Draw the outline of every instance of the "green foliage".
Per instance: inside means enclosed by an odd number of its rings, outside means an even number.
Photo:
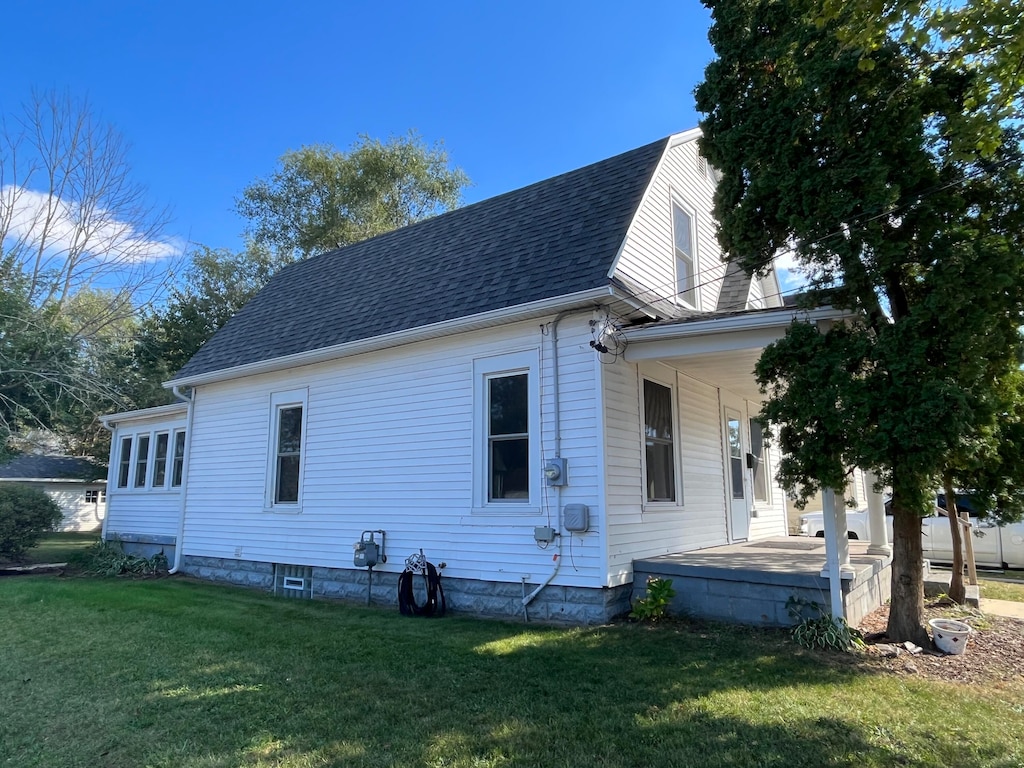
[[[646,596],[637,600],[629,614],[630,618],[642,621],[656,622],[662,619],[667,615],[667,611],[672,599],[677,594],[672,587],[672,580],[653,577],[649,577],[646,584]]]
[[[123,576],[150,576],[166,572],[168,568],[168,560],[162,551],[148,558],[125,553],[120,542],[100,540],[87,550],[76,555],[68,562],[84,574],[104,577]]]
[[[926,72],[951,66],[973,74],[966,84],[965,111],[955,117],[947,134],[957,151],[969,156],[979,152],[989,156],[1002,140],[999,127],[1002,122],[1020,118],[1024,88],[1024,18],[1016,0],[974,0],[968,3],[953,3],[948,0],[890,0],[852,4],[843,0],[820,0],[816,21],[821,26],[842,18],[846,21],[837,31],[837,36],[846,49],[858,55],[860,69],[874,69],[876,52],[897,40],[916,60],[916,65]]]
[[[843,618],[836,619],[818,603],[791,595],[786,604],[787,611],[796,624],[792,632],[793,639],[800,645],[809,649],[828,649],[845,652],[865,645],[858,631],[851,628]]]
[[[457,207],[468,178],[460,168],[450,168],[448,155],[440,143],[429,146],[413,131],[406,136],[390,138],[385,142],[362,135],[347,153],[325,144],[306,146],[281,156],[278,168],[269,178],[258,180],[246,188],[237,203],[238,212],[249,222],[249,233],[255,243],[303,257],[345,246],[415,222]]]
[[[159,383],[169,378],[183,366],[213,334],[237,313],[269,280],[278,269],[291,261],[291,257],[274,253],[265,246],[249,243],[244,251],[236,252],[199,246],[193,253],[182,283],[173,288],[164,307],[150,314],[143,322],[140,336],[135,349],[136,363],[142,378],[152,383],[145,405],[158,405],[167,392],[159,389]]]
[[[62,519],[62,513],[56,502],[39,489],[21,485],[5,483],[0,485],[0,558],[14,559],[20,557],[29,549],[36,545],[45,534],[55,529]]]

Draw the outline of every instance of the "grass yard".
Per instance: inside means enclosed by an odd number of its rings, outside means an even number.
[[[67,562],[72,556],[86,550],[99,539],[99,531],[88,533],[68,532],[64,533],[52,533],[45,536],[37,546],[26,552],[24,557],[19,560],[14,564],[21,565]],[[0,565],[13,563],[0,558]]]
[[[1024,602],[1024,581],[1018,582],[985,580],[984,578],[979,578],[980,594],[983,598]]]
[[[1019,766],[1024,764],[1024,682],[1000,688],[938,683],[906,676],[875,674],[799,650],[783,632],[685,624],[559,629],[459,618],[424,620],[401,617],[398,610],[280,599],[239,589],[172,579],[141,581],[72,579],[34,576],[0,578],[0,766],[52,768],[142,766],[185,768],[359,766],[505,767],[510,766],[751,766],[797,768],[804,766]]]

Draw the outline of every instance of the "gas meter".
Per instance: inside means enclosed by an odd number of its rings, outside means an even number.
[[[385,532],[381,530],[375,531],[362,531],[361,539],[353,545],[354,551],[353,563],[357,567],[373,568],[379,562],[386,563],[386,556],[383,551],[384,547]],[[377,542],[374,537],[374,533],[381,533],[381,542]]]

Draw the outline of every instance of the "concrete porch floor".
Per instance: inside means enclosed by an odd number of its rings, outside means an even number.
[[[648,577],[672,578],[676,594],[670,610],[677,614],[748,624],[786,626],[794,623],[785,606],[791,596],[814,602],[827,609],[830,603],[828,579],[819,575],[825,564],[824,539],[796,537],[775,537],[768,539],[734,544],[634,561],[634,597],[643,596]],[[852,625],[890,598],[891,557],[867,554],[868,542],[850,541],[850,561],[854,576],[842,579],[846,620]]]

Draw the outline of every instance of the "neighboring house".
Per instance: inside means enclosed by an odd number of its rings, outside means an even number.
[[[826,324],[840,315],[825,307],[808,315],[785,306],[774,274],[754,280],[722,262],[711,212],[716,176],[697,151],[698,131],[689,131],[583,168],[284,268],[167,383],[183,401],[176,405],[105,417],[113,433],[106,537],[164,550],[181,571],[204,578],[322,596],[367,597],[367,572],[353,565],[353,546],[365,533],[385,531],[387,561],[374,568],[374,597],[392,601],[404,557],[420,552],[443,569],[449,608],[499,616],[523,615],[582,622],[597,622],[629,609],[634,560],[787,534],[785,496],[772,479],[778,456],[766,448],[756,420],[760,395],[751,371],[761,349],[797,318]]]
[[[106,515],[106,470],[87,459],[75,457],[47,455],[21,454],[4,464],[0,465],[0,483],[17,483],[35,487],[47,493],[61,508],[63,516],[58,530],[85,532],[99,530]]]

